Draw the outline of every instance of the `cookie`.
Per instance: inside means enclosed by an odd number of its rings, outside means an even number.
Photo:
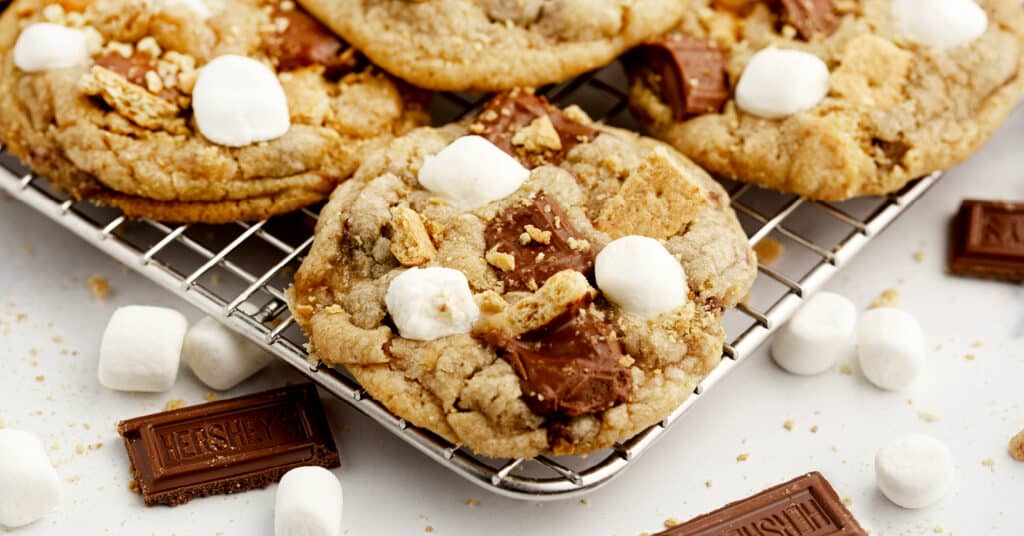
[[[302,0],[304,6],[384,69],[420,87],[452,91],[498,91],[520,86],[534,87],[564,80],[609,63],[620,54],[643,40],[669,30],[687,8],[678,0],[454,0]]]
[[[288,0],[200,0],[180,1],[105,0],[92,2],[17,0],[0,17],[0,140],[36,172],[79,197],[121,207],[129,216],[145,216],[163,220],[217,222],[258,219],[289,211],[325,198],[332,189],[354,172],[365,154],[426,120],[421,95],[376,69],[354,50]]]
[[[1016,0],[956,0],[932,4],[908,0],[834,0],[759,2],[747,0],[680,0],[690,7],[679,26],[663,38],[649,42],[630,55],[631,103],[636,115],[654,136],[666,141],[711,173],[825,201],[896,192],[910,180],[963,162],[989,138],[1024,92],[1024,10]]]
[[[376,400],[407,421],[485,456],[508,457],[587,453],[629,438],[668,415],[720,361],[723,344],[722,312],[745,297],[756,274],[756,259],[720,185],[695,165],[661,142],[592,122],[579,107],[560,110],[524,91],[497,95],[472,122],[413,130],[365,162],[352,179],[339,187],[321,212],[314,242],[288,294],[294,317],[309,336],[312,359],[346,368]]]

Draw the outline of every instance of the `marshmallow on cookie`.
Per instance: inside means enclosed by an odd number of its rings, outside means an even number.
[[[90,62],[90,58],[87,35],[84,31],[46,22],[30,24],[20,34],[14,47],[13,56],[15,65],[24,72],[38,72],[86,65]]]
[[[211,142],[231,147],[240,147],[281,137],[290,129],[289,111],[286,95],[277,77],[272,70],[260,62],[247,57],[229,54],[214,59],[200,69],[192,95],[192,105],[197,126],[202,135]]]

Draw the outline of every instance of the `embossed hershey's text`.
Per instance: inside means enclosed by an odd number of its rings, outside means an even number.
[[[207,458],[263,449],[308,440],[309,434],[294,410],[277,407],[257,407],[241,413],[234,412],[221,416],[210,416],[199,420],[157,427],[153,432],[158,439],[159,454],[163,463],[170,464],[195,461]]]

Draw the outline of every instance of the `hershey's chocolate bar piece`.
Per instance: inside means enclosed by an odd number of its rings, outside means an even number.
[[[655,536],[739,536],[769,534],[784,534],[796,536],[866,536],[867,532],[860,526],[844,506],[833,488],[819,472],[813,472],[784,483],[662,532]]]
[[[292,468],[311,465],[334,467],[340,466],[339,456],[314,384],[303,384],[285,387],[246,396],[144,416],[120,422],[117,429],[125,442],[133,473],[146,504],[176,506],[194,498],[217,494],[235,493],[268,486]]]
[[[993,201],[964,200],[953,222],[951,252],[949,267],[953,274],[1024,282],[1024,203]]]
[[[809,41],[817,34],[831,35],[840,23],[832,0],[782,0],[781,4],[787,21],[795,28],[802,38]]]
[[[697,115],[718,112],[730,96],[725,69],[727,62],[725,52],[712,40],[677,34],[646,43],[640,49],[647,66],[660,77],[660,90],[662,99],[667,103],[672,111],[674,120],[681,121]]]

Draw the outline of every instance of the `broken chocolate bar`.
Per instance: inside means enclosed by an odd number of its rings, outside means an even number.
[[[840,500],[836,492],[820,473],[813,472],[761,492],[757,494],[663,531],[655,536],[735,536],[781,534],[797,536],[866,536],[867,532],[859,525]]]
[[[149,415],[120,422],[117,430],[124,439],[133,473],[146,505],[181,505],[196,497],[239,492],[265,487],[281,478],[285,472],[296,467],[314,465],[331,468],[340,465],[339,456],[314,384],[305,384],[284,387],[256,394]]]
[[[964,200],[953,222],[951,252],[949,267],[953,274],[1024,282],[1024,203],[1015,203],[995,201]]]

